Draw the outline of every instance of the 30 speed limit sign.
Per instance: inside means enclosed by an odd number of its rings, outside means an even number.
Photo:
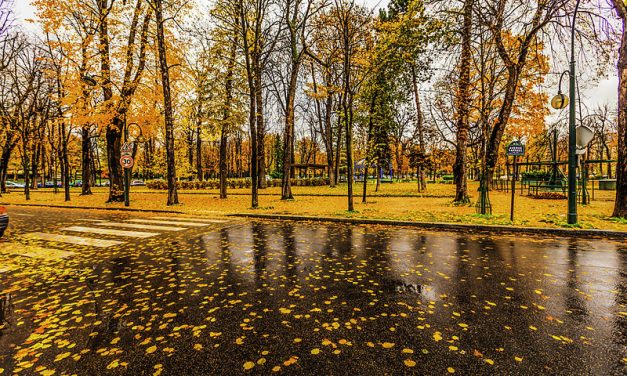
[[[120,160],[120,163],[123,168],[132,168],[134,164],[134,160],[133,159],[131,156],[122,156]]]

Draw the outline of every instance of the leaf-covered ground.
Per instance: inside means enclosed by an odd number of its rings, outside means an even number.
[[[162,191],[151,191],[143,187],[133,187],[131,197],[131,207],[141,209],[173,210],[193,214],[212,214],[255,213],[385,219],[431,222],[461,223],[541,227],[570,227],[566,222],[567,200],[539,199],[527,196],[528,190],[524,190],[521,196],[518,188],[516,198],[515,221],[511,223],[509,214],[511,193],[491,190],[490,197],[493,208],[492,215],[478,215],[474,206],[478,198],[476,182],[469,182],[469,189],[472,203],[464,206],[453,205],[454,184],[429,184],[427,192],[421,195],[416,193],[416,183],[404,183],[382,184],[379,192],[374,192],[374,185],[370,184],[368,202],[364,204],[361,200],[362,185],[358,183],[355,188],[355,212],[347,213],[346,184],[333,188],[325,187],[292,187],[296,200],[283,202],[280,198],[280,188],[276,187],[260,190],[259,209],[251,210],[250,189],[229,189],[229,199],[220,200],[218,190],[180,191],[181,206],[166,207],[167,195]],[[615,195],[614,191],[596,191],[590,205],[578,205],[579,221],[577,227],[627,231],[627,221],[611,217]],[[30,203],[47,205],[51,204],[90,207],[122,208],[123,204],[105,204],[109,188],[94,188],[94,196],[79,196],[81,189],[74,189],[71,202],[64,202],[63,193],[54,194],[50,188],[33,192]],[[10,203],[26,203],[23,193],[14,192],[2,196],[0,201]]]
[[[382,227],[255,222],[207,230],[197,230],[128,245],[105,252],[70,247],[78,256],[60,260],[21,259],[10,273],[0,273],[0,293],[12,296],[3,312],[5,321],[0,332],[0,374],[194,374],[282,373],[293,374],[606,374],[620,375],[626,368],[625,332],[627,328],[625,246],[619,242],[479,236]]]

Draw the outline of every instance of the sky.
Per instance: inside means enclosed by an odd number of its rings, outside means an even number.
[[[588,87],[582,87],[582,100],[585,104],[587,108],[592,109],[604,104],[609,104],[614,108],[616,104],[618,95],[618,78],[615,72],[609,72],[607,78],[603,78],[598,81],[591,84],[583,85]],[[18,24],[23,24],[28,30],[37,30],[37,26],[24,21],[35,18],[34,9],[30,3],[30,0],[14,0],[14,9]],[[379,8],[387,5],[388,0],[361,0],[362,3],[369,7],[374,7]],[[578,67],[578,71],[585,71],[585,67]]]

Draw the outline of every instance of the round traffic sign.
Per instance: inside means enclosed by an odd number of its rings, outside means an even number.
[[[123,168],[132,168],[134,164],[134,160],[133,159],[131,156],[122,156],[120,160],[120,163]]]

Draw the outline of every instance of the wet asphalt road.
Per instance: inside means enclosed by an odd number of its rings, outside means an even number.
[[[13,226],[0,244],[0,291],[3,297],[0,313],[0,374],[150,375],[193,375],[259,373],[359,375],[412,374],[622,375],[627,371],[627,243],[614,240],[586,240],[476,235],[400,228],[232,220],[173,231],[162,231],[147,239],[134,239],[108,234],[77,234],[86,237],[124,242],[107,248],[62,244],[24,236],[32,232],[77,235],[64,229],[71,225],[121,229],[97,223],[138,223],[155,220],[156,214],[119,214],[78,210],[9,208]]]

